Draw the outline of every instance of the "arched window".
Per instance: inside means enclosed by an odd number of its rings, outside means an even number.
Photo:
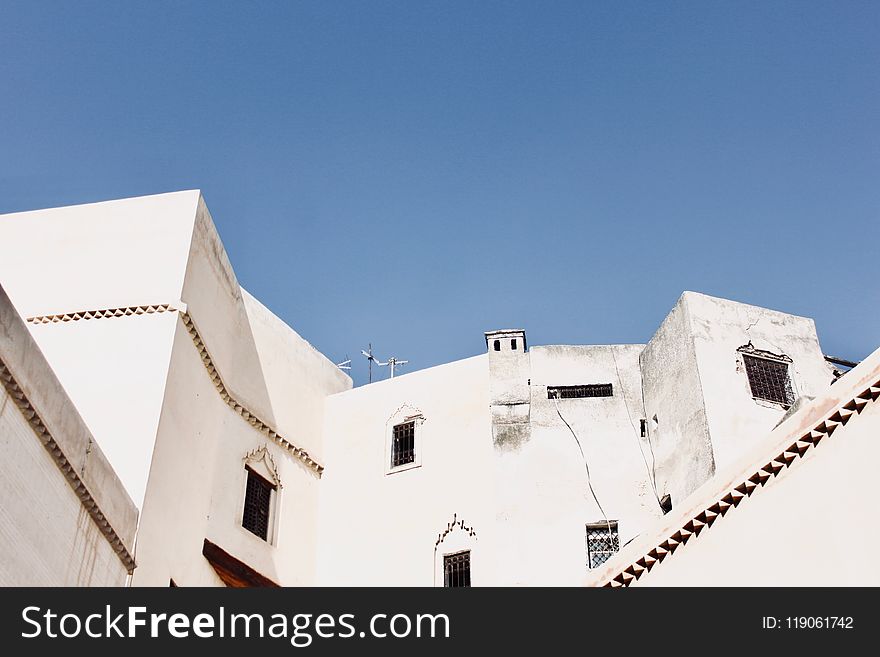
[[[477,534],[473,528],[468,526],[454,514],[452,521],[448,523],[444,531],[439,534],[434,544],[435,564],[434,582],[436,586],[451,587],[468,587],[472,586],[474,572],[473,568],[476,563],[475,558],[478,554],[476,547]]]
[[[281,484],[276,465],[270,452],[265,445],[248,453],[244,459],[244,484],[243,503],[241,511],[241,526],[247,531],[270,544],[275,544],[278,500]]]

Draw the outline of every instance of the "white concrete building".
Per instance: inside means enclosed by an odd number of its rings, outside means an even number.
[[[743,457],[766,446],[774,426],[793,408],[807,409],[844,384],[821,351],[812,320],[686,291],[647,345],[581,346],[529,346],[523,329],[493,330],[480,337],[484,354],[357,388],[345,374],[239,286],[201,194],[193,191],[0,216],[0,281],[15,307],[0,307],[13,323],[21,317],[52,370],[42,375],[59,381],[139,511],[132,585],[578,585],[622,560],[618,548],[639,542],[718,479],[718,474],[741,466]],[[3,490],[3,509],[13,504]]]

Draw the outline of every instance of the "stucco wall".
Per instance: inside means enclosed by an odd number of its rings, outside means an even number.
[[[472,547],[474,585],[577,585],[586,569],[585,524],[603,519],[587,489],[584,463],[570,434],[547,397],[546,386],[612,382],[616,393],[610,398],[560,400],[560,409],[578,434],[590,461],[594,487],[610,519],[619,520],[623,541],[660,514],[640,445],[649,464],[648,447],[640,443],[638,421],[642,416],[639,362],[640,344],[609,347],[539,347],[530,349],[530,368],[502,368],[503,384],[520,385],[510,371],[522,377],[532,406],[531,436],[515,445],[493,445],[489,399],[504,398],[505,390],[492,380],[492,341],[487,354],[330,396],[326,408],[326,470],[320,486],[318,583],[336,585],[431,585],[435,583],[433,542],[454,516],[475,529],[479,538]],[[387,474],[389,427],[405,415],[423,414],[421,467]]]
[[[179,319],[150,477],[149,488],[141,519],[138,547],[142,567],[135,574],[133,585],[166,585],[171,578],[179,585],[216,585],[220,583],[209,563],[202,556],[202,544],[206,538],[273,581],[288,586],[314,584],[319,476],[232,410],[219,396],[184,325]],[[275,498],[277,533],[270,543],[256,537],[241,526],[246,473],[245,456],[261,447],[269,451],[282,485]],[[303,381],[319,380],[321,372],[302,368],[296,371]],[[328,391],[314,388],[311,394],[320,398]],[[282,389],[278,394],[290,394],[294,391]],[[312,413],[323,412],[320,403]]]
[[[22,317],[50,315],[173,303],[180,300],[198,201],[198,190],[158,195],[0,216],[0,243],[11,245],[0,260],[0,279]],[[174,313],[151,313],[108,318],[88,318],[27,325],[91,431],[95,434],[136,505],[142,504],[167,371],[174,328]]]
[[[133,583],[166,586],[172,576],[178,584],[219,584],[218,578],[202,555],[202,543],[206,537],[280,584],[306,584],[314,581],[318,474],[229,407],[213,384],[180,314],[187,311],[231,399],[320,463],[324,397],[351,387],[351,379],[239,286],[203,197],[196,191],[4,216],[0,222],[0,236],[15,247],[0,265],[0,274],[29,315],[47,315],[170,303],[171,309],[116,317],[81,315],[68,320],[28,324],[91,430],[107,448],[108,457],[143,512],[138,533],[139,568]],[[270,545],[241,528],[246,454],[261,447],[270,451],[283,485],[275,501],[277,534]]]
[[[199,332],[209,346],[213,360],[224,377],[224,383],[233,395],[265,421],[274,426],[276,422],[274,414],[240,287],[204,200],[200,198],[187,264],[182,297]]]
[[[200,197],[198,190],[173,193],[4,215],[0,216],[0,244],[8,245],[0,262],[0,281],[23,317],[144,304],[162,304],[180,299],[196,208]]]
[[[747,344],[792,358],[792,379],[797,395],[817,396],[828,390],[832,371],[823,358],[812,320],[686,291],[647,345],[534,347],[526,352],[524,331],[515,330],[487,333],[487,354],[351,390],[351,380],[239,285],[204,200],[197,191],[0,216],[0,242],[14,245],[0,263],[0,277],[25,316],[172,303],[167,311],[25,325],[56,369],[50,380],[71,399],[84,432],[90,431],[106,449],[108,472],[117,471],[133,500],[142,506],[135,585],[215,585],[221,582],[201,553],[205,537],[279,584],[433,585],[443,582],[438,567],[445,552],[472,548],[474,585],[566,585],[580,583],[586,569],[585,523],[617,519],[623,545],[661,516],[657,498],[670,493],[677,508],[716,472],[756,445],[783,416],[784,408],[752,399],[738,348]],[[268,544],[241,528],[246,455],[265,448],[282,485],[275,499],[277,533]],[[389,473],[390,426],[417,415],[417,466]],[[613,397],[548,400],[547,385],[613,384]],[[8,460],[25,463],[42,478],[52,477],[38,451],[16,441],[5,445]],[[261,432],[252,414],[326,467],[323,476]],[[225,392],[219,393],[184,321],[197,329]],[[587,485],[583,458],[559,411],[580,439],[603,515]],[[40,494],[17,474],[9,471],[4,485],[28,495]],[[43,527],[9,515],[9,521],[34,532],[23,540],[45,540]],[[88,564],[105,558],[85,523],[75,529],[95,551]],[[5,405],[0,418],[10,437],[23,431]],[[48,485],[66,519],[73,509],[63,492]],[[127,494],[105,500],[129,519]],[[647,437],[640,436],[640,419],[647,419]],[[45,562],[44,572],[58,571],[58,563]],[[92,575],[68,575],[83,583]]]
[[[0,515],[0,586],[124,586],[127,573],[115,553],[66,481],[55,462],[40,443],[30,426],[4,389],[0,388]]]
[[[876,464],[880,458],[880,403],[875,402],[808,453],[804,458],[753,493],[730,512],[639,579],[637,585],[658,586],[877,586],[880,582],[880,569],[876,557],[880,544],[880,527],[876,521],[875,501],[871,493],[876,479]]]
[[[325,472],[320,485],[318,582],[323,585],[377,585],[432,586],[437,580],[434,544],[455,516],[477,532],[474,541],[459,528],[450,533],[437,551],[441,560],[443,552],[464,546],[472,548],[473,585],[497,584],[510,575],[498,571],[493,544],[494,504],[492,478],[493,453],[488,391],[488,368],[485,356],[478,356],[358,388],[328,397],[325,418]],[[395,419],[421,413],[425,420],[418,428],[417,450],[421,450],[421,466],[388,475],[387,442]]]
[[[35,436],[32,429],[4,389],[0,387],[0,521],[0,586],[119,586],[125,584],[126,572],[120,561],[70,487],[54,461]]]
[[[579,583],[586,569],[586,523],[601,522],[605,517],[589,491],[584,461],[573,436],[557,413],[557,407],[577,435],[586,456],[593,488],[608,519],[619,521],[620,537],[624,542],[660,512],[640,450],[639,420],[642,416],[641,385],[638,361],[641,345],[613,346],[551,346],[530,348],[531,436],[516,449],[496,450],[495,471],[499,526],[498,559],[503,571],[508,574],[506,584],[525,585],[573,585]],[[547,385],[573,385],[611,382],[613,397],[548,400]],[[650,464],[648,446],[641,445]]]
[[[0,401],[0,571],[0,586],[124,585],[128,567],[118,555],[112,541],[118,541],[129,556],[133,553],[138,511],[69,398],[2,288],[0,288]],[[95,514],[106,524],[103,530],[98,526]]]
[[[271,580],[286,586],[314,584],[316,554],[318,474],[233,410],[218,392],[182,320],[178,318],[145,504],[139,532],[139,552],[143,565],[133,578],[134,585],[167,585],[170,578],[180,585],[218,585],[217,576],[201,552],[206,538]],[[351,380],[261,304],[239,287],[205,208],[201,209],[193,241],[184,293],[189,314],[228,393],[242,406],[320,462],[324,397],[350,387]],[[261,448],[268,450],[282,484],[274,499],[274,534],[267,543],[240,526],[246,482],[245,456]]]
[[[703,395],[703,387],[699,374],[689,316],[689,296],[686,292],[679,299],[642,352],[640,361],[642,373],[645,415],[648,420],[648,436],[656,456],[657,489],[660,495],[670,494],[674,505],[679,503],[701,484],[715,473],[715,465]]]
[[[125,486],[128,493],[139,507],[143,503],[161,407],[165,394],[165,386],[177,313],[167,312],[114,318],[27,325],[91,431],[98,438],[111,464]]]
[[[323,434],[324,404],[327,395],[350,389],[353,385],[351,379],[322,354],[246,291],[241,290],[267,390],[279,430],[320,462],[323,458]]]
[[[783,406],[753,398],[741,355],[737,349],[751,343],[755,348],[786,356],[792,360],[789,371],[795,395],[818,396],[831,385],[833,368],[824,360],[813,320],[746,304],[689,292],[686,297],[692,337],[716,467],[721,468],[732,462],[770,431],[785,415]]]

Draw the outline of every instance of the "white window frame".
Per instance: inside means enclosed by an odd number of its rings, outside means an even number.
[[[239,499],[238,512],[236,516],[236,525],[239,531],[246,535],[251,539],[272,547],[278,547],[278,530],[282,497],[281,493],[282,489],[281,481],[273,457],[265,445],[248,453],[243,460],[243,466],[239,471]],[[248,475],[248,469],[275,486],[270,492],[269,511],[267,526],[267,536],[264,540],[243,526],[246,502]]]
[[[425,450],[424,429],[425,416],[417,409],[406,407],[398,410],[389,420],[387,424],[385,438],[384,471],[386,475],[396,474],[421,467]],[[413,433],[414,457],[412,462],[392,467],[394,427],[409,422],[414,422]]]

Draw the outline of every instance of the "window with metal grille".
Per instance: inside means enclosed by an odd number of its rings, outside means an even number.
[[[778,403],[788,407],[794,402],[794,396],[789,375],[789,366],[787,362],[743,354],[743,358],[752,396],[756,398]]]
[[[444,587],[471,587],[470,559],[470,550],[444,556]]]
[[[548,386],[547,391],[548,399],[565,399],[580,398],[609,397],[613,396],[613,387],[611,383],[606,384],[596,384],[565,386]]]
[[[392,453],[391,464],[392,468],[415,462],[415,421],[411,421],[393,426],[392,445]]]
[[[247,467],[247,481],[242,526],[249,531],[264,540],[268,540],[269,521],[272,495],[275,486]]]
[[[619,550],[619,538],[617,521],[590,524],[586,525],[586,536],[588,567],[592,569],[600,566]]]

